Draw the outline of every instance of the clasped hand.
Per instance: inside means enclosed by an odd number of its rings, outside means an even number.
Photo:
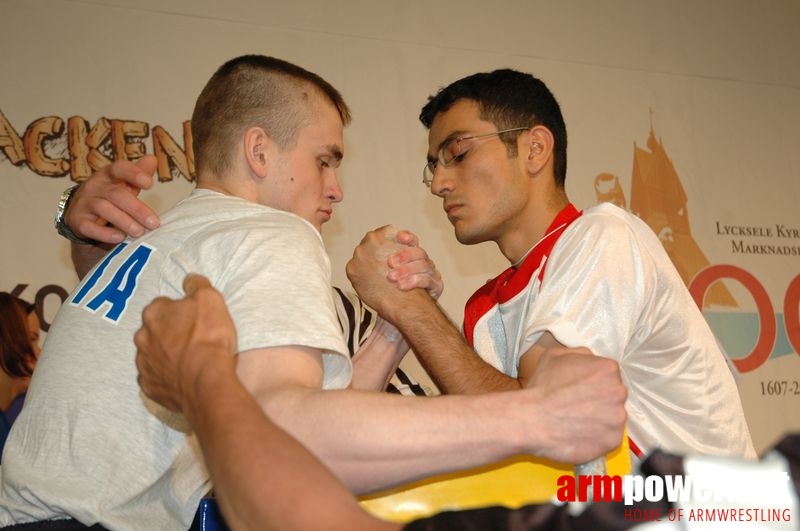
[[[383,315],[390,305],[402,302],[402,293],[412,291],[418,288],[426,291],[434,299],[438,299],[444,289],[441,275],[425,250],[419,246],[419,238],[410,231],[398,229],[390,224],[367,233],[354,251],[353,257],[346,266],[347,275],[354,288],[363,301]]]

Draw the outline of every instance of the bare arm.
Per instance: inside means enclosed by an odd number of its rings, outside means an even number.
[[[71,256],[74,268],[79,280],[82,280],[97,263],[100,262],[109,250],[108,246],[104,244],[91,245],[87,244],[80,244],[71,242]]]
[[[544,333],[538,341],[521,357],[517,377],[511,377],[487,363],[468,345],[460,332],[433,301],[421,296],[415,298],[415,303],[403,305],[402,311],[395,313],[390,317],[408,339],[411,347],[420,362],[442,392],[449,394],[473,394],[497,391],[518,390],[528,386],[542,356],[550,348],[565,347],[553,338],[550,333]]]
[[[156,167],[156,159],[152,156],[145,156],[134,163],[122,160],[117,161],[97,171],[75,191],[64,217],[64,221],[76,235],[98,241],[100,245],[89,245],[72,243],[71,253],[74,267],[80,279],[105,255],[105,253],[114,245],[124,240],[126,236],[141,236],[146,229],[152,229],[158,226],[159,220],[155,212],[137,197],[140,190],[150,188],[152,184],[152,176]]]
[[[353,372],[351,388],[361,390],[384,391],[393,375],[410,348],[402,335],[395,327],[379,317],[377,323],[370,334],[360,347],[352,358]]]
[[[460,332],[431,297],[424,297],[422,293],[409,297],[401,296],[395,287],[408,290],[410,284],[396,272],[396,267],[404,262],[402,253],[397,253],[384,262],[383,258],[387,253],[387,234],[393,233],[394,228],[384,227],[366,235],[355,251],[353,258],[347,265],[348,277],[361,298],[376,309],[380,315],[395,325],[407,339],[417,358],[441,391],[447,394],[469,394],[493,391],[518,390],[525,386],[529,373],[517,378],[512,378],[483,361],[466,342]]]
[[[271,529],[292,530],[325,529],[348,531],[356,529],[375,530],[399,529],[401,525],[381,522],[362,510],[346,487],[307,450],[293,438],[269,420],[246,390],[239,383],[229,368],[227,373],[207,369],[198,380],[198,391],[185,413],[201,442],[204,454],[226,522],[234,529]],[[313,511],[307,510],[309,502],[314,505]]]
[[[318,352],[297,346],[246,351],[238,355],[237,374],[270,418],[305,445],[354,491],[365,492],[440,472],[481,465],[514,455],[528,453],[566,462],[585,462],[618,446],[625,418],[624,404],[625,394],[615,362],[572,351],[548,351],[543,355],[530,388],[518,392],[427,398],[413,398],[355,390],[320,391],[321,365]],[[180,349],[174,349],[157,359],[168,368],[148,371],[148,363],[139,363],[145,392],[167,405],[182,391],[174,389],[176,375],[182,375]],[[181,331],[166,320],[146,323],[154,334],[169,337],[169,341],[190,344],[182,350],[193,352],[213,346],[218,340],[200,325],[200,337],[180,340]],[[153,359],[140,352],[139,357],[145,361]],[[167,391],[151,393],[151,386]],[[207,315],[204,321],[209,323],[215,316]],[[156,387],[145,383],[153,381],[160,382]]]
[[[484,361],[466,342],[460,332],[435,302],[419,295],[403,305],[402,311],[394,312],[386,318],[393,321],[407,338],[420,363],[440,390],[447,394],[473,394],[497,391],[506,391],[523,389],[526,380],[511,377],[496,369]]]
[[[352,388],[366,390],[385,390],[389,381],[409,349],[408,343],[396,327],[377,315],[377,322],[366,340],[360,346],[353,359],[354,370],[352,384]],[[418,246],[418,238],[408,231],[401,231],[391,235],[394,241],[389,240],[390,246],[386,253],[395,252],[387,258],[387,267],[390,262],[393,268],[387,270],[387,274],[401,289],[406,291],[417,288],[425,289],[435,300],[444,291],[441,276],[434,263],[428,256],[425,250]],[[374,310],[364,308],[364,303],[357,299],[350,303],[374,314]]]
[[[531,430],[531,421],[508,414],[508,409],[515,409],[500,395],[453,396],[429,398],[410,398],[390,394],[352,390],[324,391],[308,386],[294,384],[274,386],[253,391],[257,400],[268,416],[299,440],[355,492],[364,493],[438,473],[487,464],[512,455],[543,451],[544,439],[535,442],[539,434],[527,440],[523,434],[540,430]],[[240,360],[240,375],[255,372]],[[271,352],[271,369],[276,365],[278,352]]]
[[[233,529],[280,529],[284,530],[327,529],[347,531],[358,528],[373,531],[400,529],[400,525],[381,522],[364,512],[344,486],[314,457],[294,439],[269,420],[236,377],[234,358],[236,341],[232,323],[221,296],[213,290],[205,279],[190,276],[185,283],[188,298],[181,301],[158,300],[144,312],[143,327],[136,335],[141,386],[146,393],[170,408],[183,412],[198,436],[226,522]],[[147,378],[152,371],[165,369],[162,363],[174,352],[180,352],[178,372],[170,376],[178,391],[167,395],[158,382]],[[153,334],[151,327],[165,321],[181,333],[166,335]],[[201,325],[203,333],[214,340],[175,342],[176,337],[195,337]],[[314,512],[303,509],[310,501],[316,506]],[[202,318],[213,313],[213,318]]]

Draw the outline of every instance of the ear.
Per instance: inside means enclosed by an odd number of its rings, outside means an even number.
[[[244,146],[244,154],[250,171],[256,176],[262,178],[266,178],[269,160],[269,145],[271,140],[264,130],[259,127],[252,127],[245,132],[243,140]]]
[[[550,130],[546,127],[537,125],[532,128],[527,134],[520,135],[520,139],[524,142],[519,148],[520,157],[525,157],[526,170],[533,175],[538,174],[552,159],[552,154],[554,146],[554,138]]]

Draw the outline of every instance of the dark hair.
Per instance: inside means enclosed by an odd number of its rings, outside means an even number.
[[[475,101],[479,106],[481,119],[491,122],[499,129],[540,125],[548,128],[554,136],[554,172],[556,184],[560,187],[564,187],[567,163],[567,133],[560,107],[553,94],[541,80],[529,74],[509,69],[501,69],[486,73],[479,73],[457,80],[430,97],[421,111],[419,119],[426,128],[430,128],[437,114],[449,110],[458,100],[465,99]],[[510,155],[516,156],[516,136],[503,138]]]
[[[268,135],[275,140],[282,149],[292,146],[296,141],[299,130],[312,119],[315,110],[311,96],[319,95],[326,98],[335,106],[344,125],[350,123],[350,112],[340,93],[331,85],[319,76],[291,63],[275,58],[258,55],[245,55],[233,59],[222,65],[209,80],[196,101],[191,123],[193,146],[198,172],[207,169],[219,176],[230,167],[232,146],[246,129],[256,125],[264,128]]]
[[[35,307],[31,304],[8,293],[0,292],[0,368],[11,377],[28,377],[32,375],[36,361],[36,356],[31,346],[27,324],[27,316]]]

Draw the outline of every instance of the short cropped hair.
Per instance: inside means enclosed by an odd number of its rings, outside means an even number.
[[[567,133],[560,107],[554,96],[544,82],[529,74],[509,69],[500,69],[491,72],[474,74],[456,81],[431,96],[421,111],[419,118],[423,125],[429,129],[438,113],[447,111],[458,101],[463,99],[472,100],[479,105],[481,119],[493,123],[499,130],[519,127],[532,127],[536,125],[547,127],[554,136],[554,172],[556,184],[563,189],[566,177],[567,161]],[[506,145],[510,156],[516,156],[516,136],[501,135]]]
[[[196,101],[191,123],[192,135],[196,165],[198,173],[208,170],[218,176],[231,168],[233,146],[247,129],[254,126],[262,127],[282,150],[295,146],[300,129],[311,121],[316,110],[314,96],[324,97],[335,106],[344,125],[350,123],[350,111],[339,92],[330,84],[319,76],[296,65],[276,58],[259,55],[245,55],[233,59],[222,65],[209,80]]]

